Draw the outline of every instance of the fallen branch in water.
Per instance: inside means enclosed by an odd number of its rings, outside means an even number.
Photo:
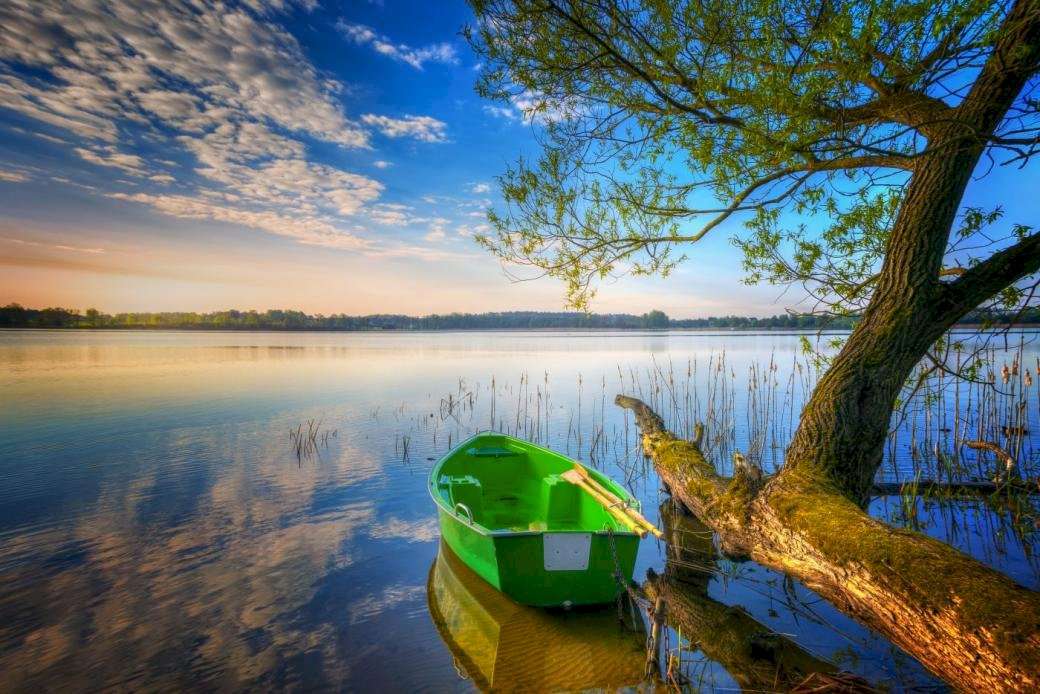
[[[618,395],[615,403],[633,412],[642,433],[642,445],[671,494],[717,534],[725,553],[746,556],[765,566],[789,574],[846,613],[874,629],[958,689],[992,691],[1040,691],[1040,595],[940,541],[906,529],[894,528],[871,516],[843,494],[824,476],[814,477],[810,467],[787,468],[769,478],[760,490],[754,489],[745,475],[722,478],[695,442],[679,439],[666,429],[660,416],[639,399]]]
[[[1012,472],[1015,466],[1015,459],[1006,451],[995,443],[982,440],[964,440],[962,444],[972,449],[992,452],[1004,465],[1004,471],[995,475],[995,481],[999,483],[1010,480]]]
[[[1025,480],[1012,478],[1002,482],[980,481],[948,482],[933,480],[919,480],[915,482],[876,482],[872,490],[874,496],[892,496],[903,495],[909,491],[916,495],[931,496],[986,496],[1001,492],[1035,495],[1040,494],[1040,480],[1033,479]]]

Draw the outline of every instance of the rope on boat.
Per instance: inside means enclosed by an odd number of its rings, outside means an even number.
[[[613,528],[607,526],[606,530],[614,566],[614,577],[621,589],[616,602],[618,618],[621,625],[625,625],[622,603],[626,595],[630,599],[630,604],[642,608],[646,613],[651,625],[650,629],[647,634],[646,649],[646,663],[645,672],[646,678],[655,675],[660,676],[660,666],[658,660],[658,646],[661,626],[664,622],[665,608],[663,598],[659,597],[657,603],[653,604],[635,589],[630,582],[625,579],[617,552]]]

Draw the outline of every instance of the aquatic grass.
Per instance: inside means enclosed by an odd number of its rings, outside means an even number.
[[[634,391],[652,404],[681,436],[691,436],[696,422],[705,424],[704,451],[722,473],[730,472],[732,455],[738,451],[769,474],[783,464],[784,449],[794,433],[800,412],[821,374],[811,358],[798,355],[783,369],[773,353],[764,361],[751,363],[739,378],[725,350],[708,356],[706,369],[691,358],[682,369],[651,356],[645,369],[617,364],[614,382],[602,373],[590,401],[586,374],[576,373],[571,398],[553,398],[552,375],[544,371],[536,384],[526,371],[514,383],[493,373],[486,382],[466,384],[461,378],[454,391],[437,398],[435,411],[417,414],[416,429],[430,435],[439,450],[473,432],[489,427],[539,443],[558,446],[566,454],[589,460],[595,466],[623,461],[639,453],[626,415],[611,411],[609,394]],[[1029,430],[1031,421],[1040,421],[1040,401],[1034,371],[1021,367],[1021,343],[1013,353],[1000,353],[995,348],[969,355],[972,360],[995,365],[982,373],[984,377],[962,382],[941,370],[918,374],[919,382],[908,390],[895,416],[886,447],[887,462],[880,476],[891,483],[914,477],[951,482],[970,479],[991,479],[997,467],[986,451],[965,450],[964,441],[990,441],[1015,457],[1021,477],[1035,477],[1038,448]],[[970,357],[958,351],[956,367],[962,369]]]
[[[304,423],[300,423],[296,428],[289,430],[289,436],[292,448],[298,462],[302,464],[302,460],[318,457],[321,449],[328,448],[330,440],[338,437],[338,429],[330,429],[322,430],[323,418],[317,420],[311,419],[306,422],[306,431],[304,427]]]
[[[731,474],[735,453],[770,475],[783,464],[784,449],[796,429],[801,410],[822,375],[822,368],[807,355],[792,354],[790,359],[772,353],[751,362],[721,351],[677,363],[650,355],[640,364],[616,363],[608,373],[572,372],[561,378],[550,373],[489,374],[485,379],[457,382],[442,395],[430,394],[427,401],[403,406],[397,416],[401,426],[394,452],[407,462],[413,450],[445,452],[475,432],[490,428],[562,451],[612,475],[647,505],[659,494],[656,474],[642,453],[639,435],[627,412],[611,405],[616,392],[636,393],[654,406],[678,434],[692,438],[697,422],[705,424],[704,452],[722,474]],[[988,448],[971,448],[966,442],[988,441],[1014,457],[1017,476],[1034,479],[1040,469],[1040,449],[1035,431],[1040,425],[1040,389],[1037,385],[1037,364],[1025,365],[1021,342],[1004,351],[993,345],[984,350],[951,352],[951,370],[976,370],[973,379],[957,379],[945,371],[922,368],[907,386],[891,424],[880,481],[898,485],[898,493],[876,501],[871,512],[890,523],[930,532],[998,567],[1010,555],[1022,557],[1040,578],[1037,497],[1006,490],[989,497],[969,497],[966,492],[924,484],[990,481],[1005,467]],[[782,583],[766,584],[749,566],[723,561],[712,578],[723,583],[739,581],[742,589],[770,596],[784,588],[780,601],[790,613],[822,625],[851,640],[793,592],[793,586]],[[662,671],[669,682],[687,684],[713,675],[691,646],[662,630]]]
[[[427,403],[404,404],[393,413],[400,425],[394,453],[407,462],[413,448],[443,453],[475,432],[490,428],[559,450],[617,478],[637,497],[652,499],[656,493],[656,474],[642,454],[639,436],[627,413],[611,405],[616,392],[640,393],[681,436],[692,437],[695,423],[705,423],[704,451],[721,474],[731,474],[735,452],[769,475],[779,469],[803,407],[822,374],[821,367],[809,355],[794,353],[789,360],[772,353],[759,360],[736,360],[723,350],[677,363],[650,355],[643,364],[616,363],[608,373],[571,372],[560,396],[560,379],[543,370],[536,379],[526,370],[510,378],[496,372],[477,380],[458,379],[444,394],[428,393]],[[964,491],[942,490],[923,483],[991,482],[1004,467],[988,448],[971,448],[966,442],[987,441],[1013,456],[1017,478],[1032,479],[1040,473],[1040,448],[1035,431],[1040,423],[1040,394],[1036,374],[1040,364],[1025,364],[1024,343],[1020,341],[1003,350],[997,344],[974,350],[950,348],[951,370],[967,371],[972,378],[958,380],[942,369],[921,368],[904,393],[892,421],[879,481],[897,488],[896,503],[879,505],[879,514],[890,522],[918,527],[945,520],[939,514],[923,517],[918,503],[925,492],[934,503],[961,502]],[[1025,506],[1018,513],[1020,521],[977,532],[999,532],[1025,546],[1040,549],[1035,530],[1022,520],[1031,513]],[[950,530],[964,539],[964,527]]]

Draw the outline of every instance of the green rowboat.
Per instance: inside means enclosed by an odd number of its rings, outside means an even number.
[[[487,582],[521,604],[545,607],[596,604],[614,601],[621,590],[616,577],[618,568],[625,581],[631,580],[640,536],[602,503],[603,496],[564,479],[576,470],[634,511],[639,503],[624,488],[600,473],[548,449],[499,433],[481,433],[462,443],[434,465],[429,477],[429,491],[438,508],[441,537],[461,560]]]

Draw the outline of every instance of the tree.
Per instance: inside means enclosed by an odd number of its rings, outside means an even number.
[[[670,325],[670,321],[667,315],[663,312],[659,310],[653,310],[642,316],[643,327],[651,329],[667,329]]]
[[[479,240],[497,256],[565,280],[570,303],[585,308],[598,280],[619,272],[666,274],[686,257],[675,254],[741,217],[746,226],[735,242],[743,249],[748,280],[801,284],[828,315],[861,317],[805,407],[781,472],[761,486],[741,477],[722,480],[693,447],[653,428],[645,429],[647,448],[673,492],[721,535],[730,549],[791,573],[889,637],[944,678],[963,687],[1040,688],[1040,598],[942,544],[883,526],[862,512],[882,458],[882,446],[895,404],[915,368],[960,318],[994,299],[1014,313],[1033,302],[1040,259],[1040,234],[1024,223],[1011,224],[1000,237],[983,228],[1001,223],[1001,211],[962,207],[971,176],[997,160],[1026,167],[1040,144],[1040,114],[1034,94],[1040,62],[1040,0],[982,1],[691,0],[687,2],[583,0],[472,0],[479,22],[469,35],[486,65],[478,91],[520,105],[540,127],[542,156],[534,163],[522,159],[500,178],[504,207],[489,214],[494,231]],[[1003,600],[1020,610],[1014,618],[989,603]]]

